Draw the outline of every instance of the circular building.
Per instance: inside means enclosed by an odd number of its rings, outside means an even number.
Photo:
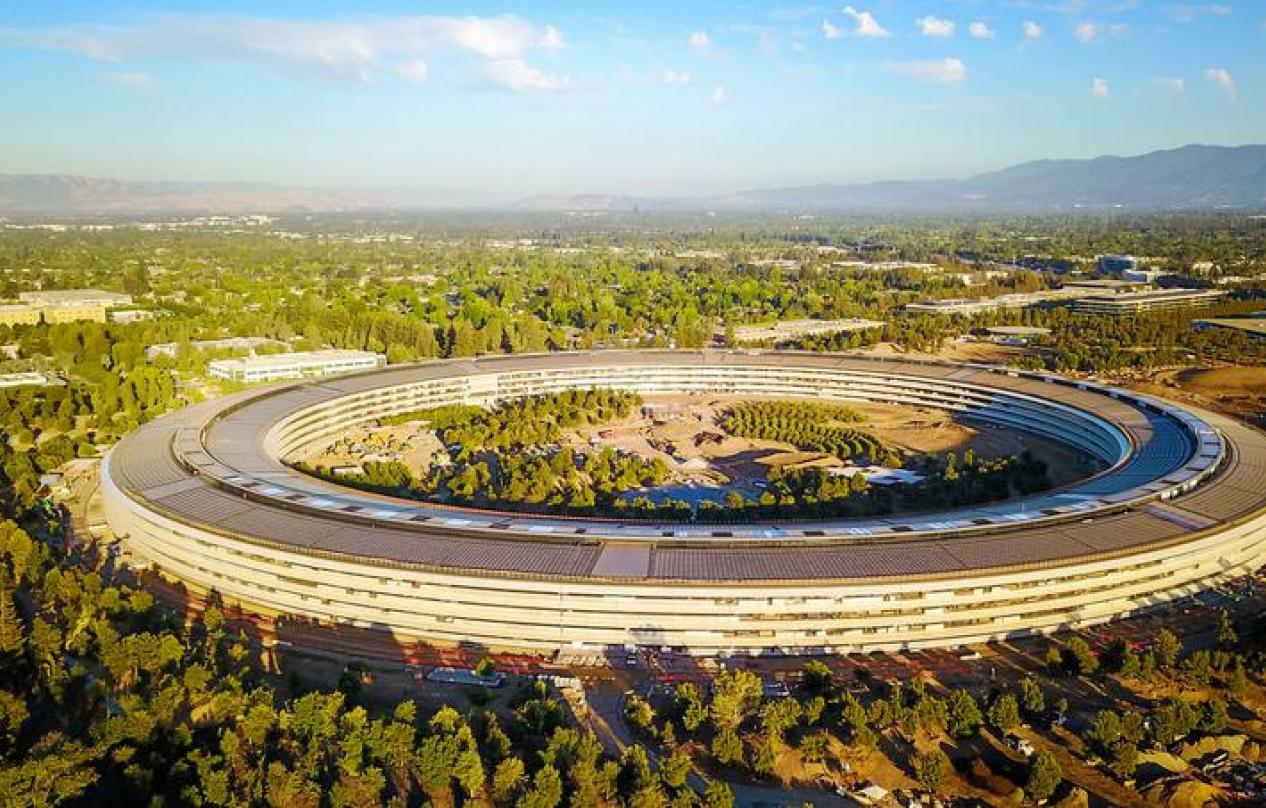
[[[681,647],[700,654],[727,651],[845,652],[963,644],[1102,622],[1163,603],[1257,568],[1266,553],[1266,436],[1229,418],[1193,412],[1147,396],[1050,375],[973,365],[862,356],[752,351],[604,351],[440,361],[262,388],[187,408],[146,425],[117,445],[103,464],[102,486],[109,525],[136,557],[200,594],[211,590],[260,614],[382,629],[400,640],[544,650],[640,645]],[[942,512],[840,520],[795,520],[729,525],[543,516],[456,508],[359,492],[295,472],[282,459],[337,433],[384,417],[451,403],[486,405],[527,395],[597,387],[663,394],[797,397],[828,401],[890,403],[945,410],[971,423],[1030,433],[1067,444],[1102,461],[1107,470],[1068,486],[1027,497]]]

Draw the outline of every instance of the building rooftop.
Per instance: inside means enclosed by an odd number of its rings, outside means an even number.
[[[1021,325],[1017,326],[991,326],[986,329],[990,334],[1004,336],[1044,336],[1051,334],[1051,329],[1047,328]]]
[[[132,296],[128,294],[94,289],[74,289],[70,290],[40,290],[23,292],[18,295],[21,301],[38,305],[65,305],[98,303],[104,305],[129,305],[132,301]]]
[[[150,423],[120,443],[109,459],[108,476],[130,496],[170,517],[263,544],[440,570],[469,569],[532,577],[567,578],[641,577],[664,580],[830,580],[946,575],[973,568],[1046,566],[1076,559],[1111,557],[1190,538],[1194,525],[1233,521],[1262,508],[1266,496],[1266,436],[1224,417],[1202,414],[1206,421],[1152,399],[1053,376],[959,364],[851,356],[754,352],[614,351],[585,354],[527,355],[427,363],[236,395],[194,406]],[[742,370],[773,367],[886,376],[934,389],[948,384],[990,395],[1016,395],[1094,414],[1128,433],[1131,456],[1111,470],[1070,488],[1025,499],[933,514],[898,515],[840,523],[804,521],[715,526],[503,514],[381,497],[334,486],[290,472],[264,449],[265,438],[282,419],[349,395],[438,379],[471,386],[484,374],[572,373],[587,368],[618,369],[661,367]],[[1154,498],[1196,467],[1222,457],[1219,434],[1234,446],[1211,481],[1166,502],[1182,514],[1132,505],[1139,496]]]
[[[23,386],[35,386],[58,385],[62,383],[60,379],[37,371],[0,374],[0,388],[5,388]]]
[[[1266,337],[1266,317],[1254,316],[1255,317],[1232,318],[1212,318],[1200,319],[1193,321],[1193,326],[1200,326],[1226,328],[1245,332],[1254,336]]]
[[[324,349],[314,351],[285,353],[219,360],[212,363],[218,367],[229,368],[239,368],[245,370],[262,370],[291,367],[297,365],[321,365],[346,361],[377,359],[381,355],[365,351],[337,349]]]
[[[1083,298],[1089,302],[1101,302],[1126,304],[1138,302],[1158,301],[1189,298],[1196,299],[1220,297],[1225,296],[1226,292],[1221,290],[1199,289],[1145,289],[1146,290],[1120,292],[1112,295],[1096,295]]]

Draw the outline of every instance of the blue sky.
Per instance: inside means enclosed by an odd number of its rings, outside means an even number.
[[[715,2],[533,2],[473,4],[361,2],[76,2],[0,3],[0,173],[56,172],[139,179],[242,180],[297,185],[461,189],[499,200],[537,193],[697,194],[802,183],[961,176],[1028,159],[1134,153],[1192,142],[1232,144],[1266,141],[1266,1],[1236,0],[1209,3],[1148,0],[860,0],[849,6]]]

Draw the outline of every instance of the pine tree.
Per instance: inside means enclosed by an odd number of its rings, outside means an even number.
[[[0,664],[8,665],[25,651],[26,634],[25,626],[17,610],[14,595],[14,588],[11,584],[7,567],[0,566]]]

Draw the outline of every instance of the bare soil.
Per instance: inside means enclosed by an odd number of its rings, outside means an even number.
[[[378,461],[395,461],[403,463],[415,477],[425,474],[438,457],[446,457],[445,449],[434,433],[419,422],[354,430],[342,433],[326,444],[312,447],[306,452],[294,458],[312,465],[331,467],[354,465]]]
[[[1252,420],[1266,418],[1266,366],[1222,366],[1213,368],[1199,367],[1167,368],[1116,374],[1112,380],[1137,391],[1191,404],[1235,417]]]

